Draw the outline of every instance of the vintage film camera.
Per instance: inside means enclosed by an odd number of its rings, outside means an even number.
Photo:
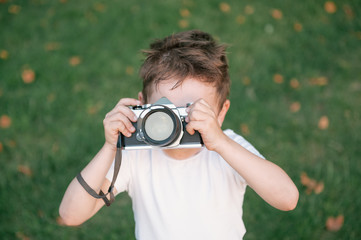
[[[196,131],[194,135],[190,135],[185,129],[186,125],[185,118],[187,116],[186,107],[177,107],[166,98],[164,97],[153,104],[139,105],[130,107],[137,117],[139,119],[133,125],[136,130],[131,137],[127,137],[122,134],[119,135],[118,142],[118,147],[125,149],[148,149],[153,147],[172,148],[198,148],[203,146],[203,142],[199,133]]]

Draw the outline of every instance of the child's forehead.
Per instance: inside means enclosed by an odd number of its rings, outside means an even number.
[[[149,103],[153,103],[162,97],[167,97],[171,101],[177,106],[183,106],[188,103],[193,102],[201,98],[205,99],[210,104],[215,104],[218,100],[218,96],[216,88],[214,85],[203,81],[192,78],[187,78],[177,85],[177,79],[165,80],[157,84],[157,86],[153,86],[149,95],[150,96]]]

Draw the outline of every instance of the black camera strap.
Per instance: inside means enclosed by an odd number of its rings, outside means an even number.
[[[120,169],[122,158],[122,148],[120,142],[121,137],[119,137],[115,159],[114,167],[114,171],[112,181],[108,189],[108,193],[104,193],[101,189],[98,195],[86,182],[83,178],[80,172],[76,178],[83,188],[93,197],[99,199],[103,199],[104,203],[105,202],[106,206],[110,206],[114,201],[115,199],[113,191],[114,189],[114,185],[118,175]],[[107,195],[110,195],[109,200],[107,196]]]

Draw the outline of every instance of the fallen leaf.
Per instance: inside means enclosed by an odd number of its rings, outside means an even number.
[[[336,12],[337,10],[337,8],[334,2],[330,1],[326,1],[328,2],[325,2],[324,7],[325,11],[328,13],[332,14]]]
[[[254,13],[254,8],[250,5],[246,5],[244,11],[247,15],[250,15]]]
[[[311,194],[313,190],[316,193],[314,194],[319,194],[323,191],[324,187],[324,183],[322,181],[318,182],[315,180],[311,178],[304,172],[302,172],[301,175],[301,184],[305,186],[306,188],[306,192],[307,194]]]
[[[28,68],[29,69],[24,69],[21,76],[22,76],[22,79],[24,83],[28,84],[34,82],[35,78],[35,74],[33,70]]]
[[[220,3],[219,7],[222,12],[226,13],[230,12],[231,8],[229,4],[227,3],[221,2],[223,3]]]
[[[10,147],[12,148],[16,147],[16,142],[13,140],[8,140],[10,141],[6,141],[8,142],[6,144]]]
[[[273,18],[278,20],[281,19],[282,19],[283,15],[281,11],[282,10],[277,9],[273,9],[271,12],[271,14]]]
[[[178,24],[180,28],[184,28],[183,29],[188,27],[189,25],[189,24],[188,20],[184,19],[182,19],[178,21]]]
[[[0,119],[0,127],[3,128],[9,128],[11,126],[11,122],[12,122],[10,117],[6,115],[2,115]]]
[[[251,81],[249,77],[247,76],[242,79],[243,84],[247,86],[248,85],[250,85]]]
[[[0,58],[4,60],[6,60],[8,57],[9,56],[8,51],[4,50],[1,50],[0,53]]]
[[[313,85],[324,86],[328,84],[328,79],[326,77],[322,76],[321,77],[311,78],[309,81],[311,85]]]
[[[58,50],[59,49],[61,44],[57,42],[48,42],[50,43],[46,43],[45,48],[45,50],[50,51]]]
[[[328,128],[329,126],[329,120],[327,116],[322,116],[319,120],[318,124],[318,128],[322,130],[324,130]]]
[[[294,113],[299,111],[301,108],[301,104],[298,102],[293,102],[290,106],[290,111]]]
[[[131,66],[127,66],[126,69],[126,74],[130,76],[134,74],[134,68]]]
[[[104,4],[100,3],[95,3],[94,5],[94,9],[99,12],[105,12],[106,8],[106,6]]]
[[[47,97],[47,102],[51,103],[52,102],[56,99],[56,97],[55,93],[50,93]]]
[[[246,136],[250,134],[250,132],[249,128],[247,124],[242,123],[240,127],[241,127],[241,130],[242,134]]]
[[[30,240],[30,238],[28,236],[21,232],[16,232],[16,235],[17,239],[24,240]]]
[[[8,12],[12,14],[18,14],[20,12],[21,8],[19,5],[10,5],[8,9]]]
[[[336,217],[329,217],[326,222],[326,229],[329,231],[339,231],[343,225],[344,223],[344,216],[342,215],[340,215]]]
[[[190,11],[188,9],[184,8],[180,10],[180,15],[184,18],[191,16],[190,15]]]
[[[295,23],[294,24],[294,30],[298,32],[302,31],[303,28],[302,24],[301,24],[297,22]]]
[[[69,59],[69,64],[72,66],[76,66],[80,64],[81,62],[81,60],[79,56],[74,56]]]
[[[245,16],[241,15],[239,15],[238,17],[237,15],[236,22],[239,24],[243,24],[244,23],[246,19]]]
[[[1,141],[0,144],[0,154],[3,150],[3,145]]]
[[[279,84],[283,83],[284,79],[283,81],[283,76],[280,74],[274,74],[273,79],[275,83]]]
[[[18,169],[18,173],[19,172],[26,176],[31,177],[33,173],[32,172],[32,171],[29,166],[23,165],[19,165],[17,169]]]
[[[322,182],[318,182],[314,188],[315,195],[316,194],[320,194],[324,189],[324,183]]]
[[[292,78],[290,81],[290,86],[294,89],[295,89],[299,88],[300,84],[298,80],[296,78]]]
[[[346,15],[349,19],[353,19],[354,17],[354,13],[350,5],[346,4],[344,6],[343,4],[343,9]]]
[[[103,106],[103,105],[102,103],[98,103],[94,105],[89,107],[88,110],[88,114],[93,115],[97,113]]]

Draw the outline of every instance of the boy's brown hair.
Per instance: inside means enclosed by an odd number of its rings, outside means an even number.
[[[172,87],[175,88],[182,84],[185,79],[190,77],[215,85],[218,95],[221,108],[229,94],[230,84],[228,69],[228,63],[225,51],[226,45],[217,44],[210,34],[197,30],[192,30],[171,35],[161,40],[157,40],[150,45],[150,49],[142,51],[147,56],[140,70],[140,75],[143,80],[143,90],[142,92],[145,103],[147,103],[149,94],[151,93],[153,85],[156,87],[161,81],[173,78],[178,79],[177,83]]]

